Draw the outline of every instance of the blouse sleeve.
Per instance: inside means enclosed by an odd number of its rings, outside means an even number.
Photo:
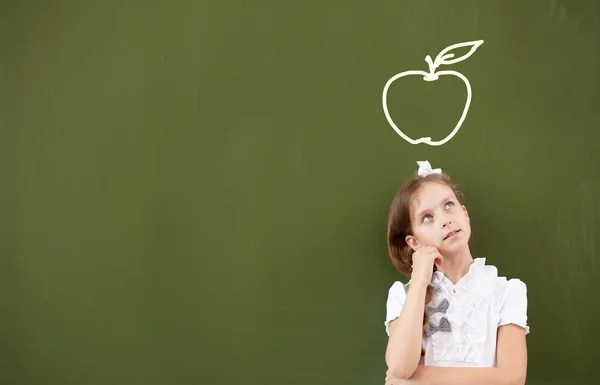
[[[398,281],[396,281],[389,290],[388,295],[386,307],[387,308],[386,317],[385,323],[384,323],[387,335],[389,336],[390,332],[390,322],[399,317],[405,302],[406,298],[406,291],[402,283]]]
[[[527,288],[525,283],[518,279],[512,279],[507,282],[506,289],[502,301],[500,316],[499,326],[510,324],[515,324],[524,328],[527,335],[529,332],[529,327],[527,324]]]

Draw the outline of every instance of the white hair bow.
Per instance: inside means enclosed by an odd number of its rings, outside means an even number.
[[[431,164],[427,161],[417,161],[418,166],[419,164],[418,175],[421,176],[425,176],[436,173],[437,174],[441,174],[442,172],[441,168],[432,169]]]

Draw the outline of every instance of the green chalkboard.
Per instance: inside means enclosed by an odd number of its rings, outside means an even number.
[[[398,1],[191,1],[24,2],[5,0],[0,6],[0,339],[0,383],[10,385],[86,385],[383,384],[385,375],[385,301],[392,282],[403,278],[393,268],[386,250],[387,209],[400,184],[417,170],[416,160],[426,160],[448,172],[464,191],[473,227],[472,250],[509,277],[518,277],[529,285],[529,384],[596,384],[598,328],[594,328],[600,243],[600,91],[600,2],[580,0]],[[469,82],[472,96],[461,128],[444,145],[410,144],[386,120],[382,99],[386,81],[405,70],[428,71],[427,54],[433,59],[451,44],[481,41],[466,60],[439,67],[461,73]],[[397,78],[386,91],[387,108],[395,124],[409,138],[445,139],[460,119],[469,95],[461,77],[441,76],[435,82],[412,76]],[[469,53],[469,47],[458,47],[454,57]]]

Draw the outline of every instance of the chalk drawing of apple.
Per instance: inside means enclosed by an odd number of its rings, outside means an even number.
[[[425,59],[429,67],[429,71],[415,70],[410,70],[399,73],[390,78],[385,85],[383,92],[382,101],[384,112],[388,122],[401,137],[412,144],[424,143],[433,146],[440,146],[450,140],[458,131],[466,118],[471,101],[472,93],[470,83],[464,75],[458,72],[451,70],[436,71],[440,65],[450,65],[465,60],[474,53],[474,51],[485,41],[481,40],[473,41],[455,44],[448,47],[441,51],[433,61],[428,54]],[[423,80],[428,81],[436,81],[441,76],[449,75],[459,77],[464,83],[467,90],[467,98],[462,115],[451,133],[443,139],[438,141],[432,141],[430,137],[425,137],[415,140],[407,136],[396,126],[389,113],[387,106],[387,93],[390,86],[394,81],[400,78],[413,75],[418,75],[423,76]],[[455,55],[448,52],[454,49],[471,46],[471,49],[465,55],[452,59]]]

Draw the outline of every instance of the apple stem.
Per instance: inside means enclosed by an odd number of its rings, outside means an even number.
[[[431,55],[427,55],[425,59],[429,67],[429,74],[423,77],[425,78],[422,78],[426,81],[433,81],[438,79],[438,77],[435,73],[436,67],[433,62],[430,56]]]

